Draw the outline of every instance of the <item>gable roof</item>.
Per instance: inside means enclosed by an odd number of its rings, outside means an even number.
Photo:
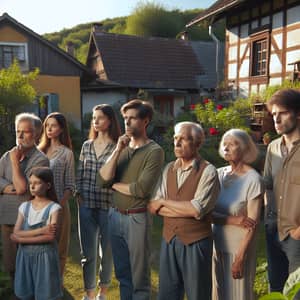
[[[44,38],[40,35],[30,29],[13,18],[8,14],[7,13],[3,13],[3,14],[0,18],[0,25],[5,23],[12,24],[23,31],[24,32],[38,40],[43,44],[47,46],[72,63],[82,70],[87,71],[87,70],[86,66],[81,63],[74,57],[68,53],[64,51],[51,42]]]
[[[221,18],[221,16],[230,9],[235,6],[246,0],[218,0],[207,9],[199,14],[199,15],[190,21],[185,27],[189,27],[204,20],[208,18]]]
[[[203,74],[203,70],[199,63],[191,45],[189,41],[152,37],[148,38],[133,36],[107,33],[95,30],[92,32],[91,42],[94,42],[96,48],[100,54],[107,79],[124,86],[139,88],[157,88],[190,89],[199,89],[198,76]]]

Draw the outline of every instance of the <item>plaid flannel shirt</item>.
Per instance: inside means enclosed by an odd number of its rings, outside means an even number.
[[[112,190],[108,188],[101,187],[97,181],[98,174],[99,170],[104,164],[115,148],[115,144],[112,143],[107,145],[104,151],[101,156],[97,158],[94,146],[93,140],[87,140],[83,145],[80,154],[76,180],[76,187],[81,196],[83,201],[82,205],[89,208],[94,208],[107,209],[111,206],[112,196]]]

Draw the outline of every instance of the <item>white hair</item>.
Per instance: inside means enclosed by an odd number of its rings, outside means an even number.
[[[193,139],[193,141],[196,145],[201,146],[203,143],[205,139],[205,136],[204,131],[201,125],[197,123],[193,122],[185,121],[186,122],[181,122],[177,123],[174,127],[174,131],[176,132],[177,131],[182,127],[183,127],[187,126],[191,128],[192,135]]]
[[[38,135],[41,133],[42,127],[42,123],[40,118],[34,114],[32,113],[21,113],[17,115],[16,114],[15,121],[15,128],[17,128],[18,124],[23,121],[27,121],[32,123],[33,128],[36,135]]]
[[[234,138],[238,143],[241,149],[242,155],[242,161],[245,163],[249,164],[253,162],[254,162],[258,155],[258,149],[250,135],[245,131],[240,129],[231,129],[224,133],[219,146],[219,153],[222,158],[224,158],[224,152],[223,147],[225,138],[230,136]]]

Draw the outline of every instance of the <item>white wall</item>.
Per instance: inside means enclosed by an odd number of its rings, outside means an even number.
[[[270,85],[279,85],[283,82],[282,81],[281,77],[277,78],[270,78],[270,82],[269,80]]]
[[[112,105],[117,102],[125,103],[127,99],[125,94],[116,92],[83,92],[82,99],[82,113],[83,117],[86,113],[91,113],[94,106],[98,105],[99,104],[108,104]],[[182,108],[184,104],[185,95],[174,96],[174,115],[176,116],[180,113],[182,112]],[[150,96],[148,100],[152,103],[153,103],[153,97]]]
[[[83,92],[82,97],[82,113],[83,117],[86,113],[88,113],[92,112],[93,107],[99,104],[109,104],[111,105],[119,101],[124,103],[127,99],[125,94],[118,92],[106,92],[102,91],[104,92]]]
[[[281,73],[282,69],[282,63],[280,61],[278,56],[276,55],[278,54],[272,54],[270,57],[270,62],[269,66],[270,70],[269,69],[270,74],[275,73]]]
[[[279,12],[273,15],[273,29],[277,29],[282,27],[283,25],[283,13],[281,12]]]
[[[182,108],[184,105],[184,96],[175,96],[174,101],[174,115],[176,116],[180,113],[182,113]]]
[[[236,43],[238,42],[238,27],[234,27],[226,31],[228,32],[229,38],[229,44],[236,44],[228,48],[228,57],[229,61],[239,61],[243,56],[244,59],[240,67],[239,74],[237,74],[237,63],[231,63],[227,62],[228,70],[228,80],[236,80],[237,76],[241,79],[245,79],[248,81],[243,81],[239,83],[240,91],[244,93],[257,92],[257,86],[253,85],[249,92],[249,80],[248,82],[250,63],[250,47],[244,56],[244,51],[246,46],[243,42],[248,41],[249,36],[248,33],[248,24],[242,24],[240,32],[241,32],[240,39],[241,42],[239,54],[238,52]],[[272,77],[272,74],[278,74],[282,72],[283,67],[280,58],[275,52],[277,48],[282,49],[283,38],[283,34],[275,31],[282,28],[283,24],[283,12],[279,12],[272,16],[272,21],[273,29],[272,27],[271,51],[269,67],[270,67],[269,73],[271,77],[269,81],[269,85],[279,84],[282,82],[282,78]],[[300,23],[300,5],[292,8],[287,11],[287,27]],[[294,29],[287,33],[287,48],[292,47],[298,47],[300,44],[300,29]],[[300,50],[292,49],[286,53],[286,71],[289,72],[293,71],[293,66],[287,64],[300,59]],[[261,19],[261,25],[268,24],[270,23],[270,16],[266,16]],[[259,23],[257,18],[251,22],[251,29],[256,29]],[[272,44],[275,40],[277,47],[275,48]],[[260,84],[260,91],[265,87]]]
[[[294,23],[299,23],[300,21],[299,17],[300,13],[300,6],[297,6],[287,10],[287,25],[296,24]]]

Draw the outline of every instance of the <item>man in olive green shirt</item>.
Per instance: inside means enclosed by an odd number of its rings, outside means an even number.
[[[101,181],[109,181],[113,180],[113,207],[109,213],[109,223],[111,242],[116,276],[120,284],[120,294],[121,300],[129,299],[150,300],[150,228],[151,220],[147,210],[147,205],[160,175],[164,159],[164,154],[162,148],[147,136],[146,129],[153,115],[153,107],[147,102],[136,100],[133,100],[123,105],[121,109],[125,124],[125,134],[119,138],[116,148],[106,163],[100,170],[100,175]]]
[[[267,150],[264,172],[264,177],[266,185],[266,210],[265,219],[267,244],[268,272],[271,291],[282,291],[285,281],[290,273],[300,267],[300,91],[291,89],[284,89],[275,93],[267,103],[268,108],[272,115],[276,131],[281,137],[270,143]]]

